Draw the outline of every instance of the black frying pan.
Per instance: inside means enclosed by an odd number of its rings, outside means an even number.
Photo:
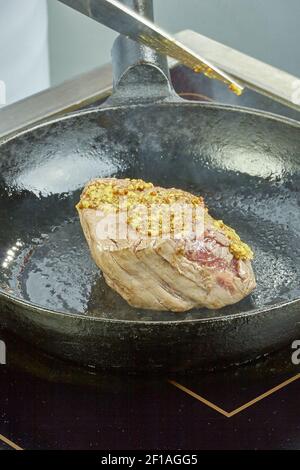
[[[240,363],[281,347],[297,337],[300,331],[300,219],[299,215],[300,151],[300,123],[269,114],[236,107],[182,101],[170,88],[165,62],[154,53],[124,38],[118,38],[114,52],[116,79],[114,96],[103,107],[73,114],[47,123],[3,141],[0,146],[0,255],[1,259],[0,280],[1,324],[48,352],[70,360],[99,367],[131,370],[160,369],[183,370]],[[238,304],[217,311],[197,310],[184,313],[141,311],[132,308],[107,286],[91,258],[81,230],[75,206],[83,186],[90,178],[111,176],[141,178],[166,187],[175,186],[204,196],[212,214],[234,227],[254,249],[256,256],[254,263],[258,286],[252,295]]]

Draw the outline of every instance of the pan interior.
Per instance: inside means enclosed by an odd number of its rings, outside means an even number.
[[[196,319],[238,313],[300,298],[300,257],[299,176],[300,148],[299,127],[247,113],[189,104],[185,105],[164,105],[92,112],[47,125],[20,136],[0,146],[1,177],[0,182],[0,217],[1,223],[0,246],[0,289],[19,299],[56,311],[116,319],[152,321]],[[82,187],[90,178],[107,176],[142,178],[167,187],[178,187],[204,196],[212,214],[230,224],[255,251],[254,265],[258,286],[253,294],[237,304],[215,312],[202,309],[181,313],[142,311],[132,308],[105,284],[103,277],[91,259],[75,209]]]

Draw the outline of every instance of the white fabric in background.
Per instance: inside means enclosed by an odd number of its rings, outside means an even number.
[[[48,30],[47,7],[46,0],[0,0],[0,81],[3,80],[6,84],[6,88],[7,104],[14,102],[49,87]]]

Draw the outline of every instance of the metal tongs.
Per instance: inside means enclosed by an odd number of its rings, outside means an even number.
[[[116,0],[58,0],[62,3],[71,7],[81,13],[135,41],[143,44],[166,56],[172,57],[184,65],[199,73],[203,73],[210,78],[217,79],[228,85],[231,90],[239,96],[243,91],[243,87],[239,82],[207,60],[194,52],[148,19],[140,15],[125,5]],[[139,4],[139,0],[134,1]],[[143,12],[148,17],[147,12]]]

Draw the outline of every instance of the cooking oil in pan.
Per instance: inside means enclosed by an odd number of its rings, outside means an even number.
[[[290,247],[300,246],[299,240],[291,241],[291,232],[285,229],[284,225],[279,223],[275,205],[269,200],[269,212],[260,209],[259,201],[250,200],[240,192],[229,189],[221,195],[208,193],[204,194],[208,206],[216,217],[222,216],[226,222],[237,229],[240,234],[255,251],[254,268],[257,279],[257,288],[253,294],[238,304],[215,311],[203,309],[182,313],[147,311],[139,311],[131,307],[116,293],[107,286],[101,273],[92,261],[77,215],[61,223],[50,226],[48,231],[26,243],[18,241],[17,248],[11,249],[9,262],[2,260],[1,286],[18,297],[45,308],[63,312],[117,319],[159,321],[192,319],[224,315],[255,309],[271,304],[299,297],[300,290],[298,280],[300,275],[299,258],[300,253],[295,253]],[[196,193],[196,187],[186,187],[190,191]],[[261,216],[261,224],[257,223]],[[264,219],[269,218],[268,224]]]

